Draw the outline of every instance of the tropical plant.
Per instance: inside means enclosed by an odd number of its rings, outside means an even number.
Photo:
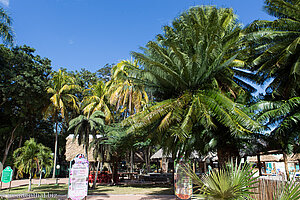
[[[257,70],[257,77],[256,81],[259,83],[265,83],[266,81],[270,81],[267,88],[267,92],[273,94],[273,96],[286,99],[300,95],[300,64],[300,44],[300,1],[296,0],[265,0],[265,9],[270,15],[279,18],[273,21],[261,20],[256,20],[245,29],[246,33],[247,33],[245,42],[246,42],[249,48],[246,49],[248,53],[246,56],[250,57],[253,66],[252,70]]]
[[[299,124],[300,120],[300,97],[295,97],[288,100],[274,101],[263,101],[259,102],[251,107],[254,112],[256,112],[256,116],[257,120],[266,126],[270,128],[274,128],[270,134],[271,141],[276,144],[282,150],[285,166],[287,176],[287,180],[290,180],[289,173],[287,163],[287,154],[291,154],[293,150],[293,146],[295,146],[298,141],[299,136],[300,132]]]
[[[113,116],[108,103],[107,94],[107,88],[105,84],[101,81],[98,81],[97,84],[91,86],[91,89],[86,90],[83,92],[88,94],[84,97],[82,105],[83,109],[83,113],[89,117],[93,112],[97,111],[101,111],[104,113],[106,122],[109,123],[113,120]]]
[[[12,23],[12,19],[10,17],[3,8],[0,8],[0,36],[5,44],[7,44],[12,45],[13,43],[14,35],[12,27],[11,28]]]
[[[50,148],[46,147],[43,147],[38,154],[38,156],[39,172],[40,174],[38,187],[39,186],[41,185],[42,174],[44,173],[46,178],[49,175],[52,169],[53,163],[53,156]]]
[[[224,127],[229,131],[231,135],[239,135],[253,132],[259,128],[259,124],[252,120],[247,114],[242,111],[243,106],[232,100],[237,100],[242,96],[253,89],[250,85],[234,77],[235,67],[242,67],[243,62],[237,59],[237,52],[240,46],[241,33],[241,29],[236,17],[231,9],[219,8],[208,6],[206,7],[193,7],[173,21],[173,27],[168,26],[164,27],[164,35],[157,35],[157,40],[149,42],[143,53],[139,53],[133,52],[132,55],[144,66],[143,70],[136,69],[135,83],[144,85],[145,89],[153,94],[156,104],[126,119],[123,124],[132,126],[131,131],[141,128],[150,127],[155,127],[156,132],[160,132],[171,131],[171,134],[182,139],[189,138],[193,134],[203,133],[208,130],[214,134],[216,129],[222,130]],[[247,86],[244,90],[240,85]],[[226,155],[219,155],[220,158]]]
[[[67,123],[68,119],[68,115],[67,110],[75,110],[75,113],[79,111],[78,103],[78,99],[74,94],[75,91],[80,91],[80,87],[74,84],[74,79],[68,76],[60,70],[54,73],[52,78],[50,81],[50,87],[48,87],[47,92],[50,96],[50,102],[46,109],[45,114],[46,117],[51,116],[53,121],[55,122],[55,132],[56,130],[55,139],[55,145],[54,162],[53,171],[55,172],[56,162],[57,157],[58,139],[58,127],[60,120],[64,119]],[[54,172],[53,174],[53,178],[56,176]]]
[[[273,199],[276,200],[296,200],[300,199],[300,184],[298,184],[295,180],[291,180],[293,181],[290,181],[282,183],[282,185],[280,189],[275,191]]]
[[[51,165],[48,160],[51,158],[51,150],[47,147],[41,144],[36,143],[32,137],[29,141],[28,139],[24,144],[24,146],[19,148],[14,151],[13,156],[15,161],[14,163],[17,168],[19,173],[21,172],[29,173],[29,184],[28,191],[32,190],[31,189],[32,176],[34,172],[34,168],[36,171],[40,171],[40,167],[46,167],[50,165]],[[43,155],[43,151],[47,155],[47,156]]]
[[[137,61],[127,61],[123,60],[112,68],[111,79],[107,84],[108,90],[108,94],[110,94],[110,104],[114,105],[118,111],[120,108],[125,118],[128,116],[140,111],[143,105],[146,105],[148,102],[148,96],[145,91],[143,86],[135,84],[132,80],[134,77],[134,71],[139,68]]]
[[[96,135],[99,134],[104,133],[104,121],[105,115],[100,111],[94,111],[88,118],[84,115],[80,115],[70,121],[68,131],[73,130],[74,130],[74,135],[73,140],[77,139],[79,145],[84,144],[85,150],[85,156],[87,160],[88,158],[88,154],[90,139],[90,135],[94,138],[96,138]]]
[[[206,174],[200,177],[196,175],[192,169],[188,167],[181,168],[192,178],[194,184],[196,185],[197,193],[200,193],[195,195],[194,196],[206,199],[223,200],[251,199],[250,195],[255,193],[250,190],[254,188],[255,183],[257,183],[258,177],[254,177],[255,173],[249,164],[243,164],[245,165],[234,163],[232,160],[229,165],[223,169],[217,170],[211,170],[210,174]]]

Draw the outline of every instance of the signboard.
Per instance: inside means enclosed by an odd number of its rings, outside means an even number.
[[[70,198],[73,200],[80,200],[87,196],[88,192],[88,183],[89,165],[88,160],[84,158],[84,157],[81,153],[74,158],[75,163],[70,170],[69,175],[69,177],[68,198]]]
[[[175,164],[174,183],[175,187],[175,191],[176,199],[179,200],[191,200],[193,192],[192,185],[192,180],[186,173],[184,169],[189,170],[185,168],[187,167],[182,160],[178,163],[173,163]]]
[[[12,179],[13,171],[10,166],[7,166],[2,172],[1,182],[2,181],[4,183],[9,183]]]

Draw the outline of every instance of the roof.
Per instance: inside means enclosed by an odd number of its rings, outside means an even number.
[[[276,154],[274,155],[260,155],[260,161],[263,162],[279,162],[281,161],[283,156],[281,155],[283,154]],[[250,156],[247,158],[247,162],[258,162],[257,160],[257,156]]]
[[[65,151],[66,160],[69,161],[73,160],[76,155],[80,154],[84,154],[84,148],[83,144],[79,146],[77,141],[76,139],[73,143],[73,139],[74,135],[69,135],[66,139],[66,153]],[[91,148],[88,152],[88,159],[90,162],[94,162],[95,160],[93,156],[93,148]]]

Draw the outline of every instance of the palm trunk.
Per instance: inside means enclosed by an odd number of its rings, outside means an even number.
[[[55,141],[55,145],[54,160],[53,173],[52,178],[55,178],[56,165],[57,161],[57,155],[58,141],[58,122],[56,119],[56,132]]]
[[[21,123],[18,123],[13,130],[12,130],[10,139],[7,141],[5,150],[2,162],[3,166],[4,166],[6,160],[11,146],[13,144],[15,137],[15,135],[14,134],[20,124]]]
[[[95,188],[96,187],[96,183],[98,175],[99,168],[100,162],[99,160],[97,164],[96,172],[93,184],[92,188]]]
[[[29,184],[28,191],[31,191],[31,187],[32,177],[32,172],[30,171]]]
[[[283,157],[285,168],[287,181],[291,180],[290,179],[290,177],[288,167],[287,153],[283,151]]]
[[[42,170],[40,170],[39,185],[38,183],[38,186],[42,185],[41,184],[42,174]]]
[[[132,149],[131,148],[130,155],[130,173],[133,173],[134,163],[134,154]]]
[[[146,150],[145,160],[146,162],[146,172],[149,173],[150,173],[150,167],[151,169],[150,164],[151,160],[150,162],[150,156],[151,146],[149,146]]]

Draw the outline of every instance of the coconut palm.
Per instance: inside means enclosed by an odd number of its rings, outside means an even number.
[[[140,111],[143,105],[146,105],[148,102],[148,96],[144,89],[142,85],[136,85],[132,79],[134,76],[134,70],[139,69],[137,61],[127,61],[123,60],[112,68],[112,72],[111,79],[107,84],[109,89],[107,94],[110,94],[110,104],[114,105],[118,111],[120,108],[124,114],[124,117],[126,117]]]
[[[83,92],[89,94],[84,97],[82,105],[84,114],[89,117],[93,112],[97,111],[101,111],[104,113],[106,122],[109,123],[113,120],[113,116],[110,110],[109,103],[108,105],[109,100],[107,98],[107,94],[108,90],[106,85],[101,81],[98,81],[97,84],[92,86],[90,90],[86,90]]]
[[[80,86],[76,85],[74,79],[68,76],[60,70],[54,73],[52,78],[50,81],[50,87],[48,87],[47,92],[50,96],[50,102],[46,108],[45,113],[45,117],[51,116],[53,121],[55,122],[55,145],[54,162],[53,171],[55,172],[56,162],[57,157],[58,139],[58,126],[60,121],[63,120],[68,121],[68,115],[67,110],[75,110],[75,113],[79,111],[78,103],[78,99],[74,94],[75,91],[80,91]],[[55,178],[55,173],[53,174],[53,178]]]
[[[18,172],[20,173],[25,172],[25,173],[29,173],[29,183],[28,192],[29,190],[30,192],[31,188],[32,177],[34,170],[39,171],[41,166],[46,167],[46,163],[49,164],[48,160],[52,156],[49,156],[51,154],[51,150],[41,144],[36,143],[33,138],[30,139],[25,142],[23,147],[21,147],[14,151],[13,155],[14,159],[14,165],[18,168]],[[43,156],[42,157],[42,152],[46,152],[48,156]]]
[[[80,115],[70,121],[68,131],[73,130],[74,130],[74,135],[73,140],[77,139],[79,145],[84,144],[85,148],[85,156],[87,160],[88,158],[88,153],[90,140],[89,139],[89,138],[91,134],[93,138],[96,138],[96,135],[100,133],[104,134],[103,126],[104,128],[104,121],[105,115],[100,111],[94,111],[88,118],[84,115]]]
[[[197,134],[201,132],[209,131],[213,133],[221,128],[225,127],[231,135],[238,135],[252,132],[259,128],[259,124],[254,121],[242,111],[243,106],[233,100],[246,93],[247,89],[243,89],[240,85],[248,85],[236,80],[234,76],[235,65],[237,68],[240,63],[242,67],[243,62],[237,59],[237,52],[239,49],[239,42],[241,38],[241,29],[237,21],[236,17],[231,9],[218,9],[214,7],[193,7],[173,21],[173,27],[165,26],[163,35],[158,35],[156,41],[149,42],[143,53],[139,53],[133,52],[132,55],[144,66],[143,70],[136,70],[136,76],[135,81],[144,85],[146,90],[152,93],[157,103],[141,112],[128,118],[124,122],[125,125],[131,124],[131,131],[136,129],[154,126],[156,131],[164,133],[167,129],[180,139],[189,138],[193,134]],[[220,159],[223,155],[218,155]],[[251,90],[249,85],[248,89]]]
[[[253,70],[257,70],[257,82],[262,83],[271,79],[266,92],[273,93],[274,96],[280,96],[286,99],[296,96],[299,96],[300,92],[300,52],[300,1],[296,0],[265,0],[265,10],[271,15],[279,19],[273,21],[259,20],[254,21],[246,30],[247,35],[245,40],[249,48],[247,50],[251,58],[253,66]]]
[[[12,24],[12,19],[10,17],[3,8],[0,8],[0,36],[5,44],[13,45],[14,34],[11,26]]]
[[[193,170],[188,167],[181,168],[192,178],[193,184],[197,186],[195,187],[200,194],[198,195],[193,195],[196,197],[201,197],[198,199],[209,199],[222,200],[245,199],[251,199],[250,195],[255,193],[250,190],[256,187],[254,186],[258,181],[258,177],[254,177],[255,173],[249,164],[243,164],[245,165],[235,163],[231,161],[230,165],[223,169],[217,170],[211,170],[210,174],[206,174],[201,177],[197,176],[193,171]]]
[[[277,143],[277,144],[282,151],[284,160],[287,179],[288,180],[290,179],[289,174],[287,162],[287,154],[292,153],[293,147],[296,143],[300,133],[299,123],[300,121],[300,97],[295,97],[285,101],[284,100],[278,101],[262,101],[252,106],[251,108],[256,114],[257,120],[259,121],[267,127],[275,127],[270,134],[270,136],[272,139],[273,143]]]

